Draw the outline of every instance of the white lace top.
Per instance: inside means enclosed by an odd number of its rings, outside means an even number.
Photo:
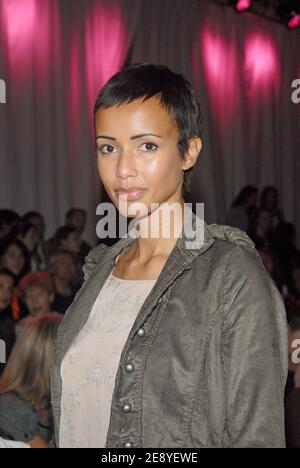
[[[146,298],[157,280],[126,280],[115,277],[111,272],[95,302],[87,322],[77,336],[63,360],[61,368],[62,388],[60,433],[60,448],[104,448],[110,419],[111,402],[121,353],[139,311]]]

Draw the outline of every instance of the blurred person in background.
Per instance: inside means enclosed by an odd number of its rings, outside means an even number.
[[[17,340],[0,381],[0,434],[6,434],[7,439],[24,442],[31,441],[34,437],[39,437],[43,447],[48,446],[53,430],[53,424],[50,401],[50,370],[54,348],[54,343],[61,320],[56,316],[51,315],[39,317],[33,317],[21,333]]]
[[[16,286],[20,280],[29,270],[29,260],[28,251],[23,242],[18,239],[14,238],[7,238],[6,241],[0,244],[0,267],[6,268],[13,274],[15,281]]]
[[[20,297],[25,303],[30,314],[16,324],[16,335],[18,336],[23,328],[25,327],[32,317],[39,316],[43,316],[53,314],[60,315],[55,311],[52,310],[51,303],[53,302],[55,295],[55,290],[54,281],[52,277],[49,273],[40,271],[42,272],[29,272],[20,282],[18,288],[18,293]],[[64,318],[61,314],[60,318]]]
[[[50,259],[48,269],[49,272],[53,277],[55,288],[55,295],[52,304],[52,309],[62,314],[64,314],[72,302],[75,295],[80,285],[77,273],[77,265],[74,256],[71,252],[62,250],[54,253]]]
[[[281,294],[285,296],[287,293],[287,286],[284,282],[284,280],[281,272],[279,263],[278,259],[274,253],[269,247],[261,247],[257,249],[259,253],[266,270],[269,274],[275,283]]]
[[[27,250],[27,255],[29,263],[28,270],[31,271],[36,271],[39,265],[39,261],[35,254],[36,249],[39,241],[39,236],[37,227],[33,225],[28,221],[21,221],[20,228],[18,238],[24,245]]]
[[[225,224],[234,227],[236,227],[245,231],[248,229],[249,223],[251,220],[251,216],[253,216],[253,209],[255,212],[257,203],[258,193],[258,189],[254,186],[248,185],[243,188],[239,193],[233,202],[230,210],[225,221]]]
[[[46,269],[47,260],[46,251],[46,244],[44,238],[45,228],[45,224],[43,216],[39,212],[35,211],[30,211],[25,214],[22,219],[23,222],[27,222],[35,226],[37,231],[38,237],[38,242],[33,254],[35,260],[36,268],[34,271]]]
[[[253,221],[253,226],[250,225],[247,233],[254,243],[257,249],[264,247],[269,247],[271,243],[272,227],[272,214],[270,210],[266,209],[259,209]]]
[[[91,248],[91,246],[82,238],[86,225],[87,216],[85,210],[78,208],[71,208],[66,214],[65,220],[65,224],[69,226],[75,227],[80,238],[80,250],[79,252],[81,264],[83,266],[85,257],[87,256]]]
[[[274,227],[280,222],[284,222],[284,217],[283,213],[279,207],[279,197],[278,190],[273,186],[265,186],[261,193],[260,200],[260,204],[259,208],[265,210],[265,209],[271,211],[272,215],[272,226]]]
[[[0,242],[9,237],[12,237],[17,235],[19,223],[20,221],[20,217],[15,211],[7,209],[1,209],[0,212]]]

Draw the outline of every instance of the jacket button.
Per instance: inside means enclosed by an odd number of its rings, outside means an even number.
[[[134,365],[131,363],[127,363],[125,367],[126,372],[129,373],[133,372],[135,369]]]
[[[140,338],[141,337],[145,336],[146,332],[144,328],[142,328],[138,330],[137,334]]]
[[[124,443],[123,446],[125,448],[132,448],[133,447],[133,443],[129,441],[128,441]]]
[[[123,412],[127,413],[131,412],[132,408],[130,404],[124,404],[123,406],[122,404],[122,408],[121,406]]]

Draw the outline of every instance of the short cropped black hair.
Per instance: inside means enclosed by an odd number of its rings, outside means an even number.
[[[94,119],[99,107],[107,108],[125,103],[129,103],[139,98],[143,98],[144,101],[156,95],[160,95],[160,101],[163,107],[167,109],[170,115],[175,121],[179,133],[178,150],[183,158],[188,148],[188,141],[195,136],[201,137],[203,129],[203,120],[200,103],[197,100],[195,92],[190,83],[185,77],[170,70],[167,66],[153,64],[144,62],[142,63],[137,63],[123,67],[119,72],[112,76],[100,91],[96,100],[94,108]],[[191,179],[194,166],[184,172],[183,194],[191,191]]]

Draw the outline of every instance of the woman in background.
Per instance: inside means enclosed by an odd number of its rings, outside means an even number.
[[[54,342],[61,319],[50,315],[42,317],[34,317],[21,333],[14,347],[0,382],[0,432],[7,439],[23,442],[27,442],[36,437],[40,437],[44,445],[49,443],[53,430],[50,402],[50,381],[49,377],[54,348]]]

